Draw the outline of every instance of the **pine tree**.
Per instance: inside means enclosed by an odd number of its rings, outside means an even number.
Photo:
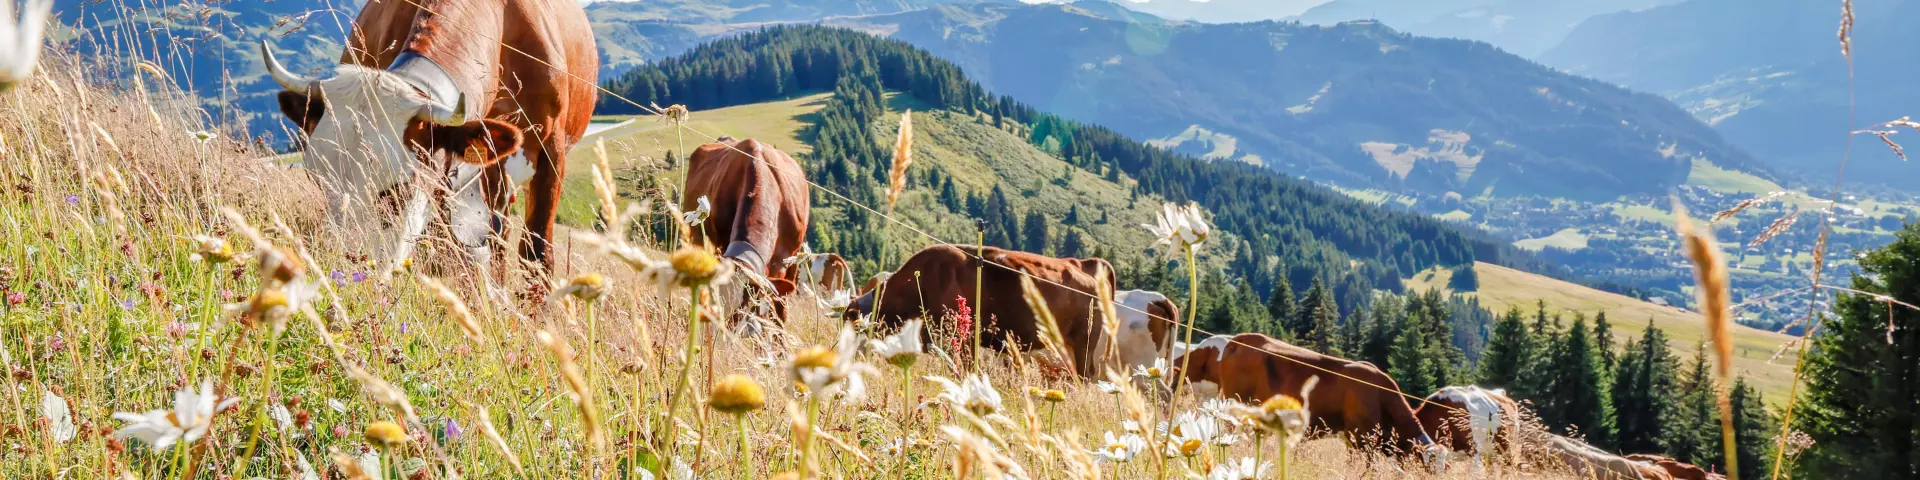
[[[1404,302],[1400,296],[1392,295],[1384,295],[1376,301],[1372,312],[1373,318],[1358,359],[1373,363],[1382,368],[1387,368],[1392,366],[1391,351],[1400,336],[1400,328],[1406,316]]]
[[[1562,433],[1576,431],[1583,435],[1589,443],[1605,448],[1611,446],[1612,436],[1611,413],[1605,384],[1601,381],[1598,355],[1591,343],[1592,339],[1583,316],[1576,313],[1572,325],[1564,336],[1562,346],[1554,353],[1550,368],[1549,408],[1542,408],[1542,420],[1554,430]]]
[[[1778,422],[1766,409],[1757,390],[1747,383],[1745,377],[1737,377],[1730,393],[1730,405],[1732,409],[1738,467],[1743,478],[1761,478],[1761,473],[1771,471],[1772,452],[1775,445],[1771,440],[1777,434]]]
[[[1406,325],[1399,329],[1401,333],[1392,346],[1388,371],[1403,392],[1412,392],[1417,395],[1437,390],[1439,382],[1431,376],[1433,359],[1429,358],[1422,332],[1410,325]]]
[[[1368,319],[1372,318],[1366,307],[1362,306],[1344,318],[1341,324],[1337,350],[1344,356],[1352,357],[1360,354],[1363,350],[1366,339]]]
[[[1085,257],[1087,252],[1085,241],[1082,236],[1079,230],[1074,228],[1069,228],[1060,243],[1057,254],[1063,257]]]
[[[1339,308],[1334,301],[1332,295],[1321,295],[1318,304],[1312,306],[1310,310],[1311,320],[1311,329],[1301,335],[1307,348],[1329,355],[1342,356],[1343,352],[1338,349]]]
[[[1483,386],[1513,389],[1518,387],[1526,370],[1533,358],[1535,348],[1519,307],[1511,307],[1494,325],[1492,335],[1480,359],[1479,381]]]
[[[1030,210],[1022,222],[1022,241],[1021,250],[1036,253],[1050,253],[1050,238],[1047,218],[1039,212]]]
[[[1311,287],[1299,303],[1294,315],[1288,317],[1288,321],[1284,326],[1293,337],[1300,338],[1306,338],[1307,334],[1314,328],[1317,309],[1324,305],[1331,295],[1321,277],[1315,277]]]
[[[1797,468],[1809,477],[1913,479],[1920,478],[1920,389],[1915,386],[1920,374],[1920,314],[1876,300],[1872,295],[1882,295],[1907,304],[1920,304],[1920,223],[1912,223],[1896,233],[1893,242],[1860,258],[1860,273],[1853,274],[1851,288],[1870,295],[1840,294],[1834,301],[1833,317],[1825,320],[1824,327],[1806,361],[1806,390],[1797,426],[1815,441]]]
[[[1674,415],[1676,361],[1666,346],[1667,338],[1664,332],[1654,327],[1651,318],[1640,340],[1630,343],[1617,368],[1611,392],[1615,416],[1616,437],[1619,450],[1625,452],[1667,452],[1666,435]]]
[[[1617,362],[1617,358],[1610,323],[1607,319],[1605,312],[1598,312],[1594,320],[1594,344],[1599,354],[1603,376],[1610,379]]]
[[[1664,443],[1670,456],[1682,461],[1699,465],[1710,465],[1720,458],[1723,450],[1719,434],[1718,412],[1715,398],[1715,386],[1711,375],[1704,345],[1696,342],[1694,358],[1685,366],[1685,373],[1678,377],[1676,409],[1664,436]]]
[[[1270,318],[1283,322],[1289,322],[1296,314],[1296,301],[1290,283],[1285,277],[1276,280],[1274,288],[1267,301],[1266,308]]]

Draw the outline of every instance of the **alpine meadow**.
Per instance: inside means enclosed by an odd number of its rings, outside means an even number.
[[[1920,190],[1898,180],[1910,121],[1892,58],[1915,0],[1751,3],[1716,0],[216,0],[177,2],[0,0],[0,477],[25,479],[372,480],[479,478],[732,479],[1920,479],[1920,323]]]

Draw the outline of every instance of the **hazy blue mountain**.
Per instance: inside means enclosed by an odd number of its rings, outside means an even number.
[[[1662,192],[1685,179],[1694,158],[1740,169],[1760,170],[1747,154],[1665,99],[1558,72],[1478,42],[1414,37],[1370,21],[1319,27],[1292,23],[1199,24],[1116,14],[1112,3],[1084,2],[1071,5],[964,5],[828,22],[894,36],[956,62],[989,87],[1046,110],[1111,127],[1130,136],[1179,149],[1255,163],[1316,178],[1424,191],[1611,198],[1625,192]]]
[[[1322,25],[1357,20],[1378,20],[1401,31],[1423,36],[1466,39],[1484,41],[1519,55],[1532,58],[1560,43],[1583,20],[1601,14],[1649,8],[1676,0],[1335,0],[1309,10],[1300,17],[1301,22]]]
[[[1283,20],[1300,15],[1309,9],[1328,2],[1328,0],[1124,0],[1122,4],[1128,8],[1166,18],[1212,23],[1234,23],[1267,20]]]
[[[1920,20],[1920,0],[1866,0],[1855,2],[1856,24],[1853,43],[1858,125],[1849,125],[1847,61],[1841,56],[1836,33],[1840,16],[1839,3],[1780,0],[1690,0],[1684,3],[1644,11],[1600,16],[1585,22],[1561,45],[1541,56],[1543,63],[1638,89],[1663,93],[1766,162],[1778,168],[1830,181],[1844,152],[1850,130],[1915,113],[1920,91],[1913,80],[1920,71],[1910,49],[1920,38],[1913,25]],[[1876,182],[1912,189],[1920,164],[1900,160],[1871,136],[1856,137],[1846,177],[1850,181]]]

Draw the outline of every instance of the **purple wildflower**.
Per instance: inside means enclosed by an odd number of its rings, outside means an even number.
[[[130,297],[120,301],[119,306],[124,310],[130,311],[134,309],[136,305],[136,301]]]
[[[80,204],[80,197],[74,194],[70,194],[65,198],[65,202],[71,206]]]
[[[351,281],[354,283],[361,283],[367,279],[367,274],[363,272],[356,272],[351,275]]]
[[[463,430],[456,420],[450,418],[446,420],[444,427],[444,437],[449,442],[458,441],[463,434]]]

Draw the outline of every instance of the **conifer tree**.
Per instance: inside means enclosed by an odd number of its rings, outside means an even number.
[[[1523,319],[1523,315],[1517,306],[1511,308],[1496,321],[1486,348],[1481,357],[1479,365],[1479,381],[1482,386],[1513,389],[1518,387],[1534,355],[1533,339]]]
[[[1666,452],[1665,436],[1673,417],[1676,362],[1666,345],[1667,338],[1664,332],[1654,327],[1651,318],[1640,339],[1629,344],[1616,369],[1611,392],[1615,415],[1616,441],[1621,452]]]
[[[1551,407],[1542,409],[1542,419],[1550,428],[1563,433],[1576,431],[1584,436],[1589,443],[1605,448],[1611,446],[1612,438],[1611,414],[1606,384],[1601,381],[1599,360],[1583,315],[1576,313],[1572,323],[1562,340],[1561,347],[1553,354],[1549,370],[1551,380],[1547,404]]]
[[[1420,330],[1410,325],[1406,325],[1399,329],[1401,333],[1391,348],[1389,373],[1403,392],[1419,395],[1437,390],[1439,381],[1432,377],[1433,367],[1433,359],[1429,358],[1426,343]]]
[[[1284,326],[1295,338],[1305,338],[1307,333],[1313,329],[1318,309],[1332,296],[1321,277],[1315,277],[1310,288],[1298,304],[1294,315],[1290,316],[1288,321]]]
[[[1920,223],[1911,223],[1895,234],[1894,242],[1864,255],[1859,262],[1861,272],[1853,274],[1851,288],[1868,294],[1837,294],[1832,318],[1827,318],[1806,362],[1806,393],[1796,414],[1794,429],[1803,429],[1815,442],[1796,468],[1808,477],[1913,479],[1920,478],[1920,392],[1915,380],[1920,378],[1920,313],[1877,300],[1875,294],[1908,304],[1920,304]]]

